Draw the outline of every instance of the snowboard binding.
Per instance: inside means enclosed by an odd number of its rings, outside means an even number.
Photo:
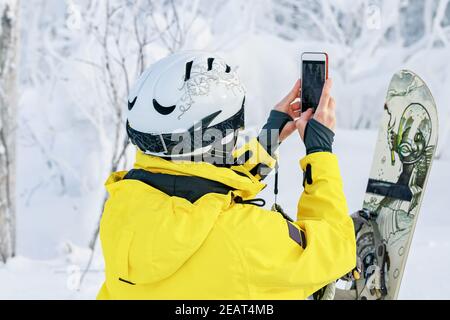
[[[388,292],[387,287],[387,272],[389,268],[389,259],[385,245],[378,229],[378,225],[375,222],[377,216],[365,208],[353,214],[352,217],[354,223],[357,246],[357,260],[356,267],[348,274],[342,278],[342,280],[351,282],[351,289],[356,295],[355,299],[362,300],[379,300],[385,298]]]

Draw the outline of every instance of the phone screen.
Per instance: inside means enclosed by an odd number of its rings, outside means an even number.
[[[321,95],[325,81],[326,74],[326,70],[325,61],[313,61],[303,60],[302,67],[302,90],[301,94],[302,98],[302,111],[306,111],[309,107],[314,109],[318,106]]]

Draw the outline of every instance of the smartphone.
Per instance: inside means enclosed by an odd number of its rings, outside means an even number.
[[[301,92],[302,112],[310,108],[316,109],[319,103],[325,81],[328,77],[328,54],[321,52],[304,52],[301,57],[301,71],[302,87]]]

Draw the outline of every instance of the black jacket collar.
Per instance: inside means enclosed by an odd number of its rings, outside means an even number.
[[[170,196],[174,196],[183,198],[193,203],[206,194],[211,193],[227,194],[229,192],[233,190],[231,187],[216,181],[194,176],[170,175],[171,174],[154,173],[141,169],[132,169],[127,173],[123,179],[128,179],[137,180],[147,184],[165,193]]]

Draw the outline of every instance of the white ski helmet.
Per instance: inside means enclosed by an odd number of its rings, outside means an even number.
[[[128,100],[127,123],[127,132],[131,142],[139,148],[144,153],[157,156],[175,158],[207,153],[212,147],[213,142],[217,143],[216,139],[207,138],[203,135],[210,129],[220,133],[222,138],[220,143],[224,144],[236,139],[236,131],[244,127],[244,116],[245,90],[237,75],[224,60],[212,53],[195,51],[189,51],[173,54],[156,62],[145,71],[131,90]],[[184,147],[180,148],[180,136],[185,142]],[[188,148],[185,147],[188,140]]]

